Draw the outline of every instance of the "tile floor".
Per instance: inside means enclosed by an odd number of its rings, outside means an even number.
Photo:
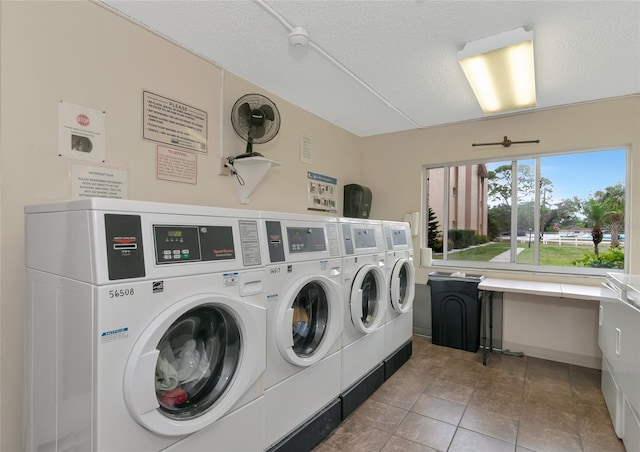
[[[625,451],[622,442],[616,437],[600,389],[600,371],[529,357],[512,357],[493,352],[487,365],[483,367],[481,355],[431,344],[429,338],[413,337],[413,357],[386,382],[327,438],[313,452],[431,451],[518,452],[566,451],[603,452]]]

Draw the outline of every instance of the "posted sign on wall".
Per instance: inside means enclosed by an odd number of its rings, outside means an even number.
[[[207,112],[159,95],[144,91],[143,96],[143,138],[152,141],[170,146],[203,153],[207,153]]]
[[[163,180],[193,184],[197,184],[197,155],[191,152],[184,151],[167,148],[162,146],[158,146],[157,151],[157,178]]]
[[[332,212],[333,213],[337,212],[336,206],[337,204],[337,180],[336,178],[308,171],[307,183],[307,210]]]
[[[77,199],[95,197],[125,199],[127,198],[128,184],[128,176],[126,171],[103,167],[95,167],[73,164],[71,168],[71,185],[72,199]]]
[[[58,155],[66,158],[98,162],[105,162],[105,140],[106,112],[61,100],[59,100],[59,130]]]

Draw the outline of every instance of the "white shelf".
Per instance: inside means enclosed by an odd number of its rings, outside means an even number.
[[[264,178],[271,167],[279,167],[282,163],[260,156],[237,158],[233,160],[233,166],[238,174],[233,176],[236,182],[235,182],[241,204],[248,204],[251,196],[255,191]],[[241,181],[245,182],[242,185]]]

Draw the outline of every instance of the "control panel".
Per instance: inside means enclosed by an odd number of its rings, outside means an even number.
[[[180,226],[154,225],[154,235],[156,260],[156,264],[172,264],[180,262],[211,261],[232,260],[236,258],[236,253],[233,236],[233,228],[229,226],[204,225],[196,226]],[[242,246],[247,249],[243,256],[250,261],[244,263],[251,266],[257,255],[259,265],[259,253],[251,250],[251,240]],[[259,249],[257,238],[257,225],[253,222],[254,229],[252,233],[250,225],[245,224],[243,229],[249,236],[253,237],[254,248]]]
[[[373,228],[354,228],[354,241],[356,249],[371,248],[376,248],[376,241],[375,232]]]
[[[288,227],[287,232],[288,244],[290,253],[315,252],[319,252],[326,251],[326,243],[325,239],[324,228],[316,227]]]

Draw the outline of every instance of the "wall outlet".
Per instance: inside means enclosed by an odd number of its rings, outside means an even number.
[[[222,158],[221,160],[220,158],[220,165],[218,174],[221,175],[228,176],[232,173],[230,173],[230,168],[226,166],[228,162],[226,158]]]

